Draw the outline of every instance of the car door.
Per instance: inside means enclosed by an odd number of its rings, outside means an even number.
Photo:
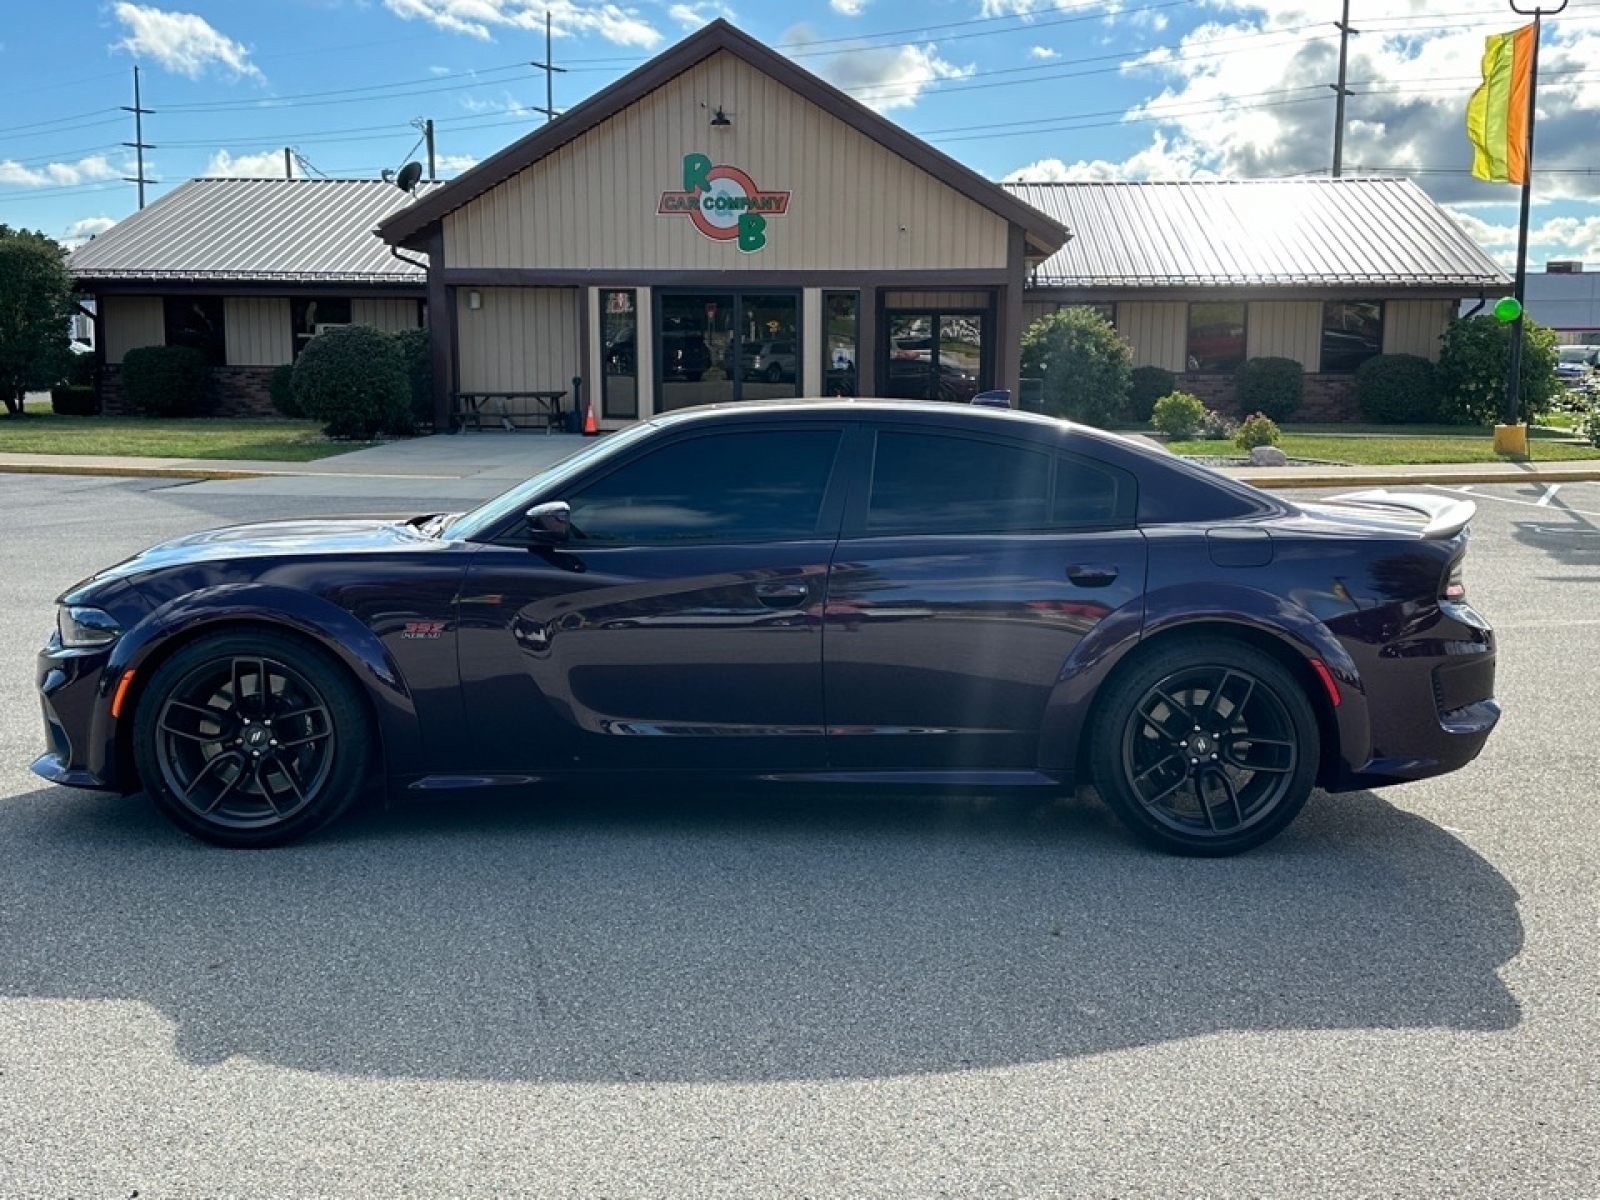
[[[1093,626],[1113,613],[1143,603],[1147,549],[1134,521],[1137,499],[1134,477],[1118,469],[1061,452],[1050,444],[927,426],[863,427],[865,484],[853,495],[830,576],[825,616],[825,680],[830,762],[836,770],[911,772],[1033,769],[1038,765],[1040,725],[1063,666]]]
[[[830,482],[846,425],[801,421],[651,439],[636,454],[574,480],[555,497],[571,505],[571,539],[559,547],[533,546],[518,528],[476,553],[460,603],[460,655],[469,720],[486,770],[531,772],[575,768],[815,768],[825,763],[821,669],[822,600],[844,501]]]

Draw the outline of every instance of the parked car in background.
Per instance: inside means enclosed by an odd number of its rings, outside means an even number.
[[[740,352],[740,365],[745,378],[763,378],[770,382],[795,379],[797,375],[798,361],[795,342],[791,340],[767,340],[743,343]]]
[[[1564,345],[1559,347],[1556,369],[1557,376],[1564,381],[1569,382],[1586,379],[1600,366],[1600,346],[1588,345]]]
[[[628,774],[653,791],[666,779],[720,777],[768,788],[784,783],[1058,792],[1088,782],[1136,836],[1167,852],[1236,854],[1278,835],[1314,790],[1362,790],[1451,772],[1476,757],[1496,723],[1494,635],[1468,602],[1463,573],[1473,504],[1454,495],[1373,493],[1293,504],[1141,443],[1034,414],[968,405],[847,399],[683,409],[612,434],[468,513],[252,524],[182,537],[144,551],[66,590],[36,670],[47,740],[35,772],[72,788],[145,793],[183,831],[225,846],[289,843],[339,817],[366,787],[435,793]]]

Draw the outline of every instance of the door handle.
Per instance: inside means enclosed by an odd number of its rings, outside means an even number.
[[[1109,564],[1071,564],[1066,569],[1067,578],[1078,587],[1104,587],[1115,581],[1118,576],[1118,568]]]
[[[784,608],[797,607],[805,603],[810,594],[809,585],[803,581],[794,582],[773,582],[757,584],[754,589],[758,601],[765,606],[775,608]]]

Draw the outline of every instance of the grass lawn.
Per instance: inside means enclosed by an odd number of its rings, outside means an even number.
[[[76,455],[115,455],[198,459],[306,462],[362,448],[366,443],[325,441],[317,422],[267,418],[233,419],[210,418],[162,419],[135,417],[61,417],[30,402],[27,415],[17,419],[0,415],[0,452]]]
[[[1307,427],[1286,426],[1279,447],[1289,457],[1355,465],[1381,465],[1501,462],[1509,459],[1494,452],[1491,431],[1457,427],[1340,426]],[[1600,459],[1600,447],[1557,439],[1571,436],[1568,430],[1532,428],[1528,462]],[[1243,456],[1231,441],[1169,441],[1168,448],[1179,454],[1205,456]]]

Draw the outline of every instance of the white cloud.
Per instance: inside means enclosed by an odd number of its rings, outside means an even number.
[[[551,18],[555,37],[592,32],[617,45],[653,49],[662,39],[662,34],[633,10],[611,3],[584,5],[572,0],[383,0],[386,7],[401,19],[425,21],[446,30],[490,41],[496,29],[544,32],[547,12]]]
[[[719,17],[732,20],[735,16],[724,4],[709,2],[686,3],[673,3],[668,10],[668,17],[687,29],[696,29]]]
[[[881,112],[913,106],[927,85],[941,79],[962,78],[973,74],[973,66],[957,66],[939,58],[933,45],[859,49],[825,60],[816,72],[867,106]]]
[[[479,160],[475,157],[470,155],[447,155],[436,155],[436,169],[440,175],[449,178],[464,172],[477,164]]]
[[[1036,45],[1030,48],[1029,53],[1029,57],[1037,60],[1050,60],[1059,57],[1059,53],[1053,49],[1048,47]]]
[[[830,8],[835,12],[841,15],[855,17],[862,13],[866,5],[866,0],[830,0]]]
[[[213,66],[236,76],[262,79],[261,72],[250,62],[246,47],[220,33],[198,15],[170,12],[129,3],[118,3],[114,7],[115,16],[129,29],[129,36],[114,46],[138,57],[150,59],[172,72],[197,80]]]
[[[0,160],[0,183],[11,184],[27,187],[72,186],[92,181],[120,178],[123,172],[112,166],[104,156],[97,155],[84,158],[75,163],[51,163],[41,167],[28,167],[14,160]]]
[[[284,156],[281,150],[268,151],[257,154],[234,157],[226,150],[220,150],[211,157],[202,175],[212,177],[239,178],[285,178]]]
[[[68,228],[66,236],[59,240],[67,249],[75,249],[107,230],[117,223],[115,218],[103,216],[81,219],[72,223]]]
[[[1174,145],[1158,132],[1146,148],[1120,162],[1101,160],[1079,160],[1070,164],[1059,158],[1043,159],[1011,171],[1003,177],[1005,182],[1088,182],[1134,180],[1180,180],[1213,178],[1216,174],[1199,164],[1194,146],[1187,144]]]

